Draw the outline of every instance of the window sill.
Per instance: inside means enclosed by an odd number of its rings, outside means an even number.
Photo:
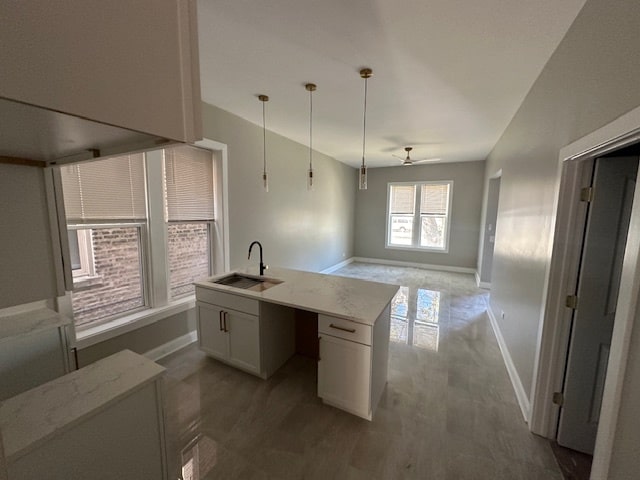
[[[91,287],[101,285],[103,281],[103,278],[100,274],[95,276],[87,276],[75,277],[73,280],[73,291],[81,291]]]
[[[148,325],[152,324],[176,314],[195,308],[195,295],[189,295],[164,306],[155,308],[149,308],[115,319],[112,321],[76,332],[76,339],[75,346],[79,349],[85,348],[121,335]]]
[[[397,250],[411,251],[415,252],[436,253],[444,253],[444,254],[448,253],[448,249],[442,249],[425,247],[409,246],[404,246],[388,245],[388,244],[384,246],[386,249]]]

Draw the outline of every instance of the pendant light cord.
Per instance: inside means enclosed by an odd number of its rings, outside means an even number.
[[[312,129],[313,107],[313,103],[312,99],[313,91],[309,89],[310,101],[310,112],[309,133],[309,169],[312,170]]]
[[[368,77],[365,77],[364,98],[363,121],[363,135],[362,158],[362,167],[366,166],[365,165],[365,155],[366,133],[366,122],[367,100],[367,87]]]
[[[263,129],[263,175],[266,175],[266,133],[265,112],[265,101],[263,101],[262,104]]]

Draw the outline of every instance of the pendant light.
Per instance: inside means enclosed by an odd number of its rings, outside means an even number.
[[[362,163],[360,168],[359,177],[359,190],[367,190],[367,168],[365,162],[366,133],[366,121],[367,99],[367,83],[368,79],[372,76],[372,70],[369,68],[364,68],[360,70],[360,75],[364,80],[364,97],[363,120],[363,131],[362,154]]]
[[[312,146],[312,127],[313,109],[313,105],[312,96],[317,87],[314,83],[306,83],[305,88],[309,93],[309,102],[310,107],[309,112],[309,165],[307,181],[307,186],[308,190],[313,190],[313,168],[312,157],[313,153]]]
[[[260,94],[262,95],[258,95],[258,99],[262,102],[262,109],[263,131],[263,175],[262,173],[263,187],[265,192],[269,192],[268,179],[267,169],[266,150],[266,134],[265,111],[265,104],[270,98],[266,95]]]

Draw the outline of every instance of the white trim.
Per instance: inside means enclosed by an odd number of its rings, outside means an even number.
[[[215,191],[221,190],[220,196],[216,195],[216,213],[218,213],[218,203],[220,203],[221,216],[219,215],[215,222],[216,230],[220,231],[222,239],[216,239],[216,245],[222,252],[221,261],[222,265],[216,264],[213,273],[218,274],[230,271],[230,252],[229,221],[228,181],[228,149],[227,145],[216,141],[205,138],[205,139],[195,142],[196,146],[214,151],[219,157],[219,161],[221,164],[221,172],[216,170],[216,177],[218,180]],[[218,162],[213,162],[216,168]],[[221,178],[217,175],[221,173]]]
[[[495,335],[510,379],[519,405],[524,418],[525,422],[529,421],[530,412],[531,406],[509,351],[496,319],[490,305],[487,305],[486,311]]]
[[[161,320],[190,309],[195,308],[195,295],[191,295],[175,301],[168,305],[156,308],[149,308],[111,321],[105,324],[90,328],[76,333],[76,347],[79,349],[85,348],[157,322]]]
[[[166,343],[144,353],[143,356],[153,361],[157,361],[189,345],[197,340],[197,331],[191,331],[191,332],[176,338]]]
[[[353,262],[371,263],[398,266],[413,267],[422,269],[453,272],[458,273],[464,273],[473,274],[477,271],[473,268],[452,266],[427,264],[415,262],[411,262],[390,260],[364,257],[353,257]]]
[[[557,220],[560,194],[560,184],[562,177],[562,167],[565,161],[593,156],[596,152],[601,154],[640,139],[640,106],[632,110],[599,129],[562,148],[559,154],[558,172],[554,189],[554,203],[551,218],[551,224],[542,303],[544,307],[541,313],[531,395],[532,405],[530,426],[533,433],[548,434],[549,426],[557,417],[557,408],[548,401],[548,393],[558,372],[555,351],[562,335],[562,319],[554,316],[553,286],[562,281],[559,277],[563,269],[560,263],[566,259],[552,257]],[[638,309],[637,296],[639,286],[640,264],[627,259],[625,254],[625,260],[611,347],[611,356],[609,361],[591,474],[591,478],[607,478],[611,460],[625,369],[627,363],[630,333]],[[638,212],[633,209],[632,220]]]
[[[320,271],[319,273],[328,274],[338,270],[354,262],[354,257],[350,257],[349,259],[343,261],[326,268]]]
[[[478,288],[480,288],[490,290],[491,288],[491,283],[489,282],[482,282],[480,278],[480,275],[478,270],[477,269],[474,273],[476,284]]]

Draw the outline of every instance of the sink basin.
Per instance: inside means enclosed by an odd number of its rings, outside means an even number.
[[[282,283],[282,281],[268,278],[248,276],[239,274],[232,274],[219,279],[212,283],[243,289],[260,292]]]

